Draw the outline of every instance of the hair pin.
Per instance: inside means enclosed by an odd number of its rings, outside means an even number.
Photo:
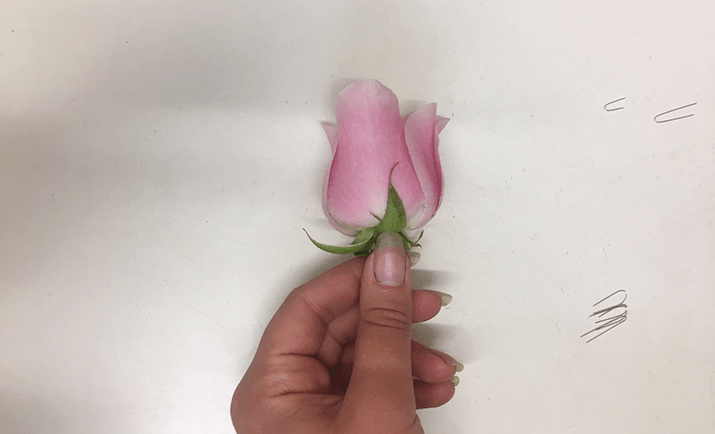
[[[693,113],[683,116],[662,120],[658,120],[658,118],[667,114],[689,107],[696,105],[698,103],[693,103],[685,105],[684,106],[673,109],[667,111],[659,114],[654,117],[654,121],[657,123],[661,123],[673,121],[686,118],[693,116],[694,116],[694,113]]]
[[[610,105],[626,99],[626,97],[623,97],[610,102],[604,105],[604,109],[609,112],[614,111],[620,110],[624,108],[625,107],[621,106],[616,108],[608,108]]]
[[[600,333],[585,342],[588,343],[626,321],[627,319],[627,306],[625,302],[627,298],[627,292],[624,290],[618,290],[593,305],[595,307],[619,293],[623,293],[624,295],[620,303],[611,306],[594,312],[589,317],[597,316],[599,319],[594,322],[598,325],[596,327],[580,336],[580,337],[584,337],[594,332],[601,331]],[[601,320],[603,316],[619,308],[624,310],[620,313]]]

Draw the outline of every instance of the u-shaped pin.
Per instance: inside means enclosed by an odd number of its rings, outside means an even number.
[[[696,105],[698,103],[692,103],[673,109],[669,110],[665,112],[659,114],[654,117],[654,121],[657,123],[663,123],[682,119],[694,116],[694,113],[688,114],[688,115],[671,118],[662,120],[659,120],[659,118],[665,115],[682,109]]]
[[[622,98],[617,99],[608,103],[604,105],[604,109],[609,112],[614,111],[620,110],[624,108],[623,106],[618,107],[614,108],[609,108],[610,105],[626,99],[626,97],[622,97]]]
[[[627,292],[624,290],[618,290],[593,305],[595,307],[620,293],[623,293],[623,298],[621,302],[599,310],[591,314],[590,317],[597,316],[599,319],[595,321],[596,327],[580,336],[583,337],[595,332],[601,332],[586,341],[588,343],[621,324],[627,320],[628,307],[625,303],[627,296]],[[601,318],[617,309],[622,309],[622,312],[606,318]]]

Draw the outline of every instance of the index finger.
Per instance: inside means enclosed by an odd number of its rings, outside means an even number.
[[[345,312],[358,303],[361,279],[365,258],[356,257],[332,268],[292,291],[278,310],[268,325],[259,345],[257,356],[291,355],[316,356],[324,340],[328,324],[335,318]]]

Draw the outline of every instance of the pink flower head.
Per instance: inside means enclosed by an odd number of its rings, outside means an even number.
[[[323,123],[333,154],[333,158],[324,179],[322,200],[324,212],[331,224],[340,232],[354,236],[366,228],[375,227],[385,214],[388,200],[388,186],[390,181],[403,205],[407,221],[406,229],[416,229],[422,227],[433,217],[440,205],[443,185],[441,169],[438,152],[438,136],[449,120],[436,115],[436,104],[431,103],[401,118],[397,98],[393,92],[376,80],[364,80],[351,84],[340,93],[336,107],[337,126]]]

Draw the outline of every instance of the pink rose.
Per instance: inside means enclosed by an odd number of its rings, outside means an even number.
[[[401,233],[405,229],[420,229],[434,216],[441,202],[443,181],[438,152],[438,136],[449,120],[436,115],[436,104],[431,103],[401,118],[397,98],[393,92],[376,80],[364,80],[351,84],[340,93],[336,107],[337,126],[323,123],[334,157],[324,179],[322,199],[324,212],[331,224],[342,233],[358,237],[353,244],[361,244],[387,230]],[[378,225],[392,213],[387,210],[394,206],[401,214],[394,223]],[[389,193],[395,191],[394,201],[402,203],[388,204]]]

